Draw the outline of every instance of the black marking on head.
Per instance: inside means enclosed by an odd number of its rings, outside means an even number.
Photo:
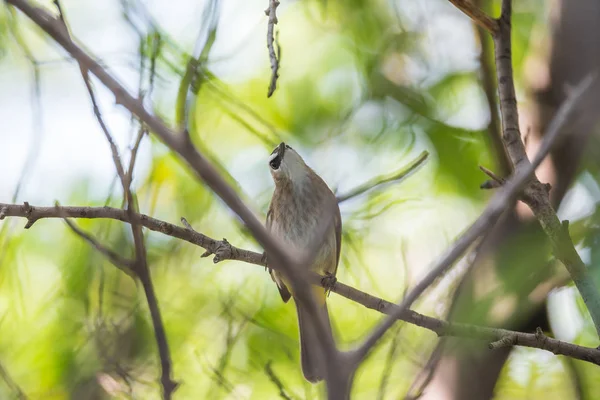
[[[279,169],[282,160],[281,156],[278,155],[270,161],[269,164],[272,169],[275,170]]]
[[[286,148],[291,148],[288,146],[283,142],[280,145],[275,148],[271,154],[271,156],[276,155],[270,159],[269,164],[272,169],[275,170],[279,169],[280,165],[283,160]]]

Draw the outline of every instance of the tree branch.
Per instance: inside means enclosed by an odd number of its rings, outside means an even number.
[[[0,365],[0,377],[10,389],[13,393],[16,399],[21,400],[27,400],[27,397],[21,388],[12,378],[8,372],[5,368],[1,362]]]
[[[271,97],[275,90],[278,77],[279,63],[281,54],[280,53],[280,48],[274,37],[274,32],[275,26],[278,22],[276,10],[280,3],[278,0],[269,0],[269,5],[267,9],[265,9],[265,13],[268,17],[267,32],[267,48],[268,48],[272,74],[268,91],[268,97]],[[275,50],[275,43],[277,46],[277,50]]]
[[[133,270],[134,262],[123,257],[103,245],[93,237],[79,228],[72,222],[68,219],[64,218],[65,222],[71,230],[99,252],[101,254],[108,259],[111,263],[134,279],[136,275]]]
[[[494,196],[484,211],[470,227],[455,242],[434,265],[424,279],[415,286],[402,301],[396,311],[373,331],[363,344],[356,350],[355,359],[357,363],[364,358],[375,344],[393,324],[395,320],[404,310],[408,310],[412,304],[424,291],[454,263],[475,240],[492,226],[507,207],[512,204],[521,195],[521,189],[525,186],[525,195],[527,195],[527,184],[531,182],[535,170],[547,155],[552,147],[558,140],[563,127],[578,103],[591,85],[593,79],[589,78],[581,82],[562,105],[552,121],[536,156],[532,163],[526,158],[520,163],[524,166],[516,170],[516,172]],[[546,185],[538,184],[545,191],[547,199]]]
[[[265,366],[264,370],[269,379],[277,388],[279,392],[280,397],[285,400],[293,400],[292,397],[287,394],[285,387],[281,381],[274,372],[271,365],[273,363],[270,361],[268,361]]]
[[[509,176],[512,168],[501,137],[501,126],[498,105],[495,72],[495,67],[493,57],[493,46],[492,41],[487,39],[486,30],[478,27],[477,32],[481,49],[479,57],[480,67],[480,83],[485,95],[490,116],[490,120],[488,126],[488,134],[486,138],[496,162],[499,175],[503,177]],[[483,1],[475,1],[475,4],[483,4]]]
[[[546,350],[558,355],[562,355],[600,365],[600,350],[568,343],[537,334],[532,334],[466,324],[454,323],[423,315],[411,310],[403,309],[398,305],[352,287],[338,281],[334,282],[316,273],[310,273],[309,282],[323,287],[365,307],[431,331],[440,336],[449,336],[488,341],[491,348],[497,348],[500,340],[504,345],[530,347]],[[261,266],[267,266],[263,254],[239,248],[228,243],[225,239],[221,241],[213,239],[189,228],[184,228],[141,214],[135,214],[134,217],[139,224],[151,230],[189,242],[205,249],[216,257],[215,263],[225,260],[234,260]],[[25,206],[0,203],[0,210],[4,210],[4,216],[28,218],[33,215],[36,219],[55,218],[114,219],[130,224],[126,210],[107,207],[71,207],[67,206],[45,207],[28,206],[30,209],[28,213]]]
[[[476,24],[485,29],[490,33],[495,33],[498,29],[498,22],[494,19],[489,16],[474,5],[468,0],[449,0],[452,4],[460,10],[471,18]]]
[[[377,187],[391,182],[400,181],[411,175],[422,166],[427,159],[429,155],[428,151],[423,151],[418,157],[409,164],[391,175],[376,177],[352,190],[349,193],[342,195],[336,197],[339,203],[343,202],[360,195]]]
[[[542,184],[534,174],[525,187],[522,199],[531,209],[550,241],[554,255],[564,264],[581,295],[590,313],[598,335],[600,335],[600,293],[582,260],[576,250],[568,231],[568,222],[561,223],[550,201],[548,185]],[[497,68],[498,85],[503,131],[502,138],[516,174],[532,169],[521,136],[518,117],[517,102],[513,78],[511,44],[511,22],[512,0],[503,0],[501,15],[498,21],[498,29],[493,36],[495,47],[495,56]],[[593,83],[594,77],[590,74],[569,95],[566,101],[560,108],[548,128],[549,132],[560,130],[566,120],[575,107],[575,103]],[[547,143],[546,139],[542,146]]]

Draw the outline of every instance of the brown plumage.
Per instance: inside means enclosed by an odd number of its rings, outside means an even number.
[[[341,217],[335,196],[324,181],[310,168],[296,152],[282,142],[273,152],[269,160],[269,167],[275,183],[275,188],[267,216],[267,228],[287,245],[296,250],[303,251],[307,249],[324,216],[324,206],[335,203],[334,223],[326,235],[321,247],[310,268],[319,274],[335,276],[340,255],[341,237]],[[296,302],[299,327],[302,370],[306,379],[311,382],[318,382],[324,378],[323,364],[318,346],[318,341],[307,310]],[[277,285],[283,301],[287,302],[293,295],[283,276],[278,271],[270,270],[271,276]],[[319,304],[323,307],[326,314],[325,289],[315,286],[313,292]],[[331,330],[329,323],[327,327]]]

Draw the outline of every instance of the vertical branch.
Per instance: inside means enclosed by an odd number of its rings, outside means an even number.
[[[491,42],[488,37],[484,28],[478,26],[476,29],[481,48],[481,52],[479,57],[480,65],[480,82],[485,95],[490,115],[490,121],[488,127],[488,131],[487,140],[495,157],[496,165],[498,166],[500,175],[503,177],[509,176],[511,169],[511,165],[506,152],[501,136],[501,127],[500,118],[497,106],[496,95],[495,74],[493,62],[493,47]]]
[[[157,299],[147,262],[147,253],[141,226],[134,216],[139,212],[137,205],[137,200],[133,195],[131,189],[131,183],[138,149],[145,130],[144,124],[142,123],[132,152],[128,171],[126,172],[121,161],[118,148],[103,118],[99,108],[89,74],[88,68],[78,60],[81,73],[93,107],[93,111],[97,121],[101,128],[110,147],[113,161],[122,186],[125,199],[127,215],[132,222],[131,226],[135,249],[135,261],[132,268],[142,284],[150,312],[152,322],[158,349],[161,366],[161,382],[164,400],[171,399],[172,394],[178,385],[171,377],[172,364],[168,342]],[[54,0],[66,35],[71,39],[67,24],[59,0]],[[151,88],[153,83],[151,76]],[[153,52],[158,53],[158,49]]]
[[[280,58],[280,49],[279,45],[276,41],[274,35],[275,26],[278,22],[276,10],[280,3],[278,0],[269,0],[269,5],[265,12],[268,17],[267,32],[267,45],[271,66],[272,73],[268,93],[268,97],[272,96],[276,88],[277,80],[279,76],[278,74]],[[277,50],[275,50],[275,43],[277,46]]]
[[[522,199],[530,208],[550,240],[554,254],[565,266],[582,297],[591,316],[598,334],[600,335],[600,293],[582,260],[576,250],[568,232],[568,221],[561,222],[552,206],[549,196],[550,186],[541,183],[534,174],[525,188]],[[511,41],[511,22],[512,0],[502,0],[501,17],[498,20],[498,29],[493,36],[495,47],[495,56],[497,68],[498,85],[503,131],[502,138],[516,173],[531,168],[520,133],[512,64]],[[588,75],[569,96],[572,97],[582,97],[584,92],[592,85],[594,77]],[[563,105],[559,110],[549,127],[549,131],[556,129],[557,120],[566,119],[571,110]]]
[[[502,126],[502,138],[507,151],[512,163],[514,170],[522,169],[530,164],[520,134],[516,95],[513,77],[512,61],[511,30],[511,1],[503,0],[501,16],[498,20],[498,29],[493,36],[495,47],[495,59],[497,71],[498,89],[500,103]]]
[[[382,400],[386,398],[385,397],[387,386],[393,367],[393,363],[396,358],[396,356],[401,329],[396,329],[385,361],[383,373],[380,382],[377,397],[378,400]]]

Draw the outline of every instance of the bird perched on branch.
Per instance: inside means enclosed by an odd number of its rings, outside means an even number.
[[[268,162],[271,174],[275,183],[275,188],[267,215],[267,229],[291,248],[298,251],[317,251],[312,263],[306,267],[321,275],[335,277],[340,256],[341,234],[341,217],[336,197],[327,185],[304,161],[298,153],[285,143],[281,143],[272,152]],[[325,369],[312,317],[304,306],[296,301],[299,329],[302,370],[306,379],[311,382],[317,382],[325,378]],[[283,301],[287,302],[294,294],[289,283],[280,271],[270,269],[271,278],[276,282]],[[326,328],[331,331],[326,302],[326,290],[320,286],[314,286],[313,291],[317,304],[321,306],[327,318]],[[314,236],[323,232],[325,227],[321,225],[326,218],[332,218],[324,238],[319,244],[317,249],[307,248],[317,240]]]

